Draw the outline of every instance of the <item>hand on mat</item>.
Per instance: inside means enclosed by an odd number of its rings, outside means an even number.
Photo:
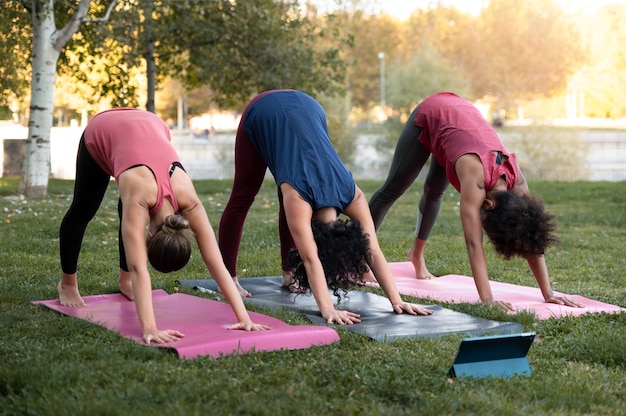
[[[328,313],[322,313],[323,317],[326,319],[328,324],[332,324],[334,323],[340,325],[348,324],[349,325],[356,323],[361,323],[360,315],[352,312],[341,310],[334,309]]]
[[[272,327],[265,325],[261,324],[257,324],[251,321],[247,321],[245,322],[241,322],[232,325],[227,329],[232,330],[257,331],[268,330],[272,329]]]
[[[433,311],[419,306],[411,303],[402,302],[392,305],[394,312],[398,314],[401,314],[405,312],[411,315],[432,315]]]
[[[583,308],[586,306],[585,305],[579,302],[564,296],[562,296],[564,297],[552,295],[545,299],[546,303],[551,303],[573,307]]]
[[[497,301],[493,299],[489,299],[484,301],[483,302],[490,305],[499,307],[500,308],[508,312],[514,312],[515,310],[514,306],[511,303],[503,301]]]
[[[174,330],[158,330],[156,329],[143,334],[143,339],[146,344],[150,344],[152,342],[159,344],[173,342],[178,340],[185,336],[181,332]]]

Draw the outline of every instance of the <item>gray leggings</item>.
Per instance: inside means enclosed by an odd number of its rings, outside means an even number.
[[[397,143],[392,163],[387,177],[384,183],[373,195],[369,203],[370,209],[376,229],[378,229],[388,211],[395,202],[410,186],[418,176],[431,154],[418,140],[422,131],[421,127],[415,126],[414,121],[417,110],[416,106],[407,121]],[[420,200],[415,234],[419,239],[427,240],[435,224],[440,208],[444,193],[449,184],[445,169],[431,156],[429,170],[424,185],[424,192]]]

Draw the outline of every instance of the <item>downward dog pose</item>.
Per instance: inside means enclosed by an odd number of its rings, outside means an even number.
[[[235,173],[232,192],[221,219],[219,229],[219,245],[230,274],[237,282],[237,257],[246,215],[262,184],[267,167],[271,171],[278,188],[279,208],[279,228],[283,277],[283,285],[296,292],[311,289],[322,315],[329,323],[348,324],[360,322],[359,314],[335,309],[327,288],[333,288],[335,295],[350,282],[359,281],[370,269],[389,299],[395,312],[426,315],[432,311],[402,301],[385,258],[379,247],[366,199],[332,146],[328,133],[325,111],[313,98],[302,92],[293,90],[275,90],[261,93],[250,102],[244,112],[238,128],[235,145]],[[242,296],[251,296],[245,289],[240,288]],[[348,220],[337,219],[339,214],[347,216]]]
[[[430,166],[424,186],[424,192],[420,200],[415,240],[407,255],[414,266],[417,279],[430,279],[434,277],[427,269],[424,258],[425,245],[436,220],[444,192],[450,183],[460,192],[460,213],[471,269],[481,301],[495,304],[507,310],[514,310],[513,305],[507,302],[494,300],[489,283],[486,260],[483,244],[483,229],[492,243],[497,253],[507,260],[515,256],[525,258],[547,302],[576,307],[584,307],[578,301],[553,295],[544,255],[545,249],[556,243],[554,216],[545,210],[543,204],[537,197],[530,195],[527,183],[516,161],[515,155],[504,147],[496,133],[473,105],[453,93],[443,92],[428,97],[414,109],[399,138],[389,173],[383,185],[374,193],[369,204],[376,229],[380,226],[389,209],[414,181],[431,155]]]
[[[148,259],[154,268],[164,273],[179,270],[187,264],[191,253],[191,235],[194,235],[201,255],[210,273],[231,305],[238,321],[231,329],[260,330],[269,328],[251,321],[237,289],[223,263],[216,239],[205,210],[195,191],[194,186],[179,161],[179,157],[172,146],[168,126],[159,118],[150,112],[133,109],[114,109],[100,113],[93,117],[81,137],[77,157],[75,185],[73,200],[60,226],[60,252],[62,276],[58,286],[59,297],[61,305],[78,307],[86,305],[78,290],[77,273],[78,257],[87,225],[98,211],[112,175],[119,189],[118,213],[120,217],[119,240],[120,271],[119,280],[121,293],[135,302],[145,342],[163,343],[177,340],[185,335],[175,330],[158,330],[153,310],[151,281],[147,265]],[[149,225],[146,239],[146,225],[149,221]]]

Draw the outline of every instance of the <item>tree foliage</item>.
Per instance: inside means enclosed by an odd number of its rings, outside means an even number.
[[[296,0],[241,2],[222,0],[119,0],[114,17],[107,25],[85,24],[80,36],[73,39],[70,49],[83,48],[72,65],[61,56],[60,75],[73,75],[75,81],[87,83],[94,93],[84,97],[94,102],[110,100],[111,105],[141,105],[146,89],[157,88],[166,76],[182,81],[187,90],[202,86],[208,91],[207,106],[239,107],[254,93],[264,89],[289,87],[329,95],[346,90],[348,104],[365,112],[380,101],[380,64],[378,53],[385,52],[387,103],[410,107],[409,96],[420,97],[433,90],[452,88],[471,99],[494,95],[505,107],[524,100],[553,96],[561,92],[574,72],[584,70],[580,77],[584,80],[587,74],[605,74],[607,87],[591,91],[585,86],[585,95],[595,108],[608,100],[614,109],[619,106],[609,84],[611,79],[620,73],[604,72],[585,61],[581,38],[568,13],[561,10],[555,0],[492,1],[477,17],[455,9],[434,4],[426,8],[416,8],[406,21],[401,22],[386,15],[367,13],[370,2],[362,0],[338,0],[332,13],[319,13],[309,4],[308,13],[302,15]],[[614,34],[605,38],[603,45],[620,44],[620,25],[585,16],[587,27],[593,22],[595,31]],[[93,18],[103,11],[108,2],[94,1],[88,15]],[[589,59],[598,55],[599,46],[594,42]],[[88,66],[94,67],[104,80],[88,73]],[[614,53],[603,69],[613,69]],[[67,19],[70,2],[62,2],[67,10],[60,14]],[[138,83],[136,70],[148,76]],[[147,62],[155,63],[152,76]],[[615,15],[610,7],[604,15]],[[596,32],[587,37],[599,38]]]
[[[473,91],[478,96],[492,95],[507,103],[534,98],[548,97],[565,89],[569,76],[583,63],[584,55],[580,37],[573,23],[554,0],[500,0],[491,2],[479,17],[468,23],[463,28],[467,36],[456,44],[456,49],[450,52],[451,56],[456,56],[463,65],[471,81]]]
[[[586,41],[586,48],[589,54],[589,60],[570,80],[570,92],[584,99],[584,115],[591,117],[626,117],[626,103],[623,98],[626,93],[626,74],[624,70],[626,66],[626,27],[623,23],[626,19],[626,6],[620,5],[608,5],[598,9],[597,13],[592,16],[582,14],[578,16]]]
[[[344,64],[339,58],[340,42],[336,39],[324,48],[317,47],[319,39],[329,35],[297,12],[298,2],[294,0],[286,1],[264,0],[237,2],[222,0],[208,2],[190,1],[172,1],[163,14],[163,25],[169,28],[168,34],[183,41],[160,44],[158,52],[166,74],[181,80],[188,88],[209,85],[214,92],[213,100],[219,104],[232,106],[245,102],[256,93],[267,89],[296,88],[312,93],[323,92],[330,94],[337,90],[343,77]]]
[[[183,83],[178,95],[196,91],[192,106],[198,111],[215,106],[240,109],[256,92],[274,88],[297,88],[322,98],[345,117],[355,107],[363,115],[380,102],[380,52],[384,52],[386,103],[399,112],[406,112],[422,98],[438,90],[452,90],[471,100],[490,96],[505,108],[545,97],[555,97],[567,90],[584,98],[586,115],[616,117],[626,115],[626,106],[621,99],[626,81],[623,70],[626,60],[626,32],[621,23],[626,17],[625,6],[613,5],[600,8],[597,14],[574,22],[573,15],[561,9],[556,0],[494,0],[476,16],[434,3],[425,8],[416,8],[405,22],[383,14],[368,13],[371,2],[364,0],[335,0],[336,8],[331,12],[318,13],[309,1],[303,10],[298,0],[64,0],[0,1],[0,107],[11,105],[16,99],[31,105],[35,112],[51,114],[44,122],[31,120],[34,137],[29,133],[30,144],[45,143],[54,106],[40,101],[43,94],[50,97],[49,80],[56,78],[63,91],[55,95],[55,105],[92,113],[111,106],[144,106],[152,111],[156,108],[154,92],[166,77]],[[31,66],[41,54],[41,44],[49,46],[47,63],[57,63],[58,75],[46,72],[52,66]],[[51,11],[53,20],[43,18],[39,11]],[[45,23],[47,32],[37,33],[40,23]],[[31,79],[31,98],[24,92]]]
[[[80,82],[86,82],[85,75],[80,77],[79,65],[107,57],[109,76],[101,81],[99,95],[103,96],[120,90],[124,93],[113,99],[112,105],[133,105],[137,92],[127,87],[132,85],[132,68],[141,68],[146,75],[147,101],[146,106],[151,112],[155,110],[154,93],[159,84],[167,76],[182,82],[187,89],[209,85],[212,92],[211,101],[227,106],[240,105],[256,92],[273,88],[299,88],[313,93],[317,91],[329,93],[337,90],[337,81],[343,77],[344,66],[338,55],[340,42],[336,41],[326,48],[318,48],[318,39],[328,35],[296,12],[297,1],[267,0],[251,2],[234,2],[226,0],[119,0],[115,17],[108,25],[87,27],[82,38],[75,40],[82,45],[77,52],[80,59],[67,68],[69,73],[78,73]]]
[[[352,105],[365,110],[381,102],[380,89],[381,60],[379,53],[385,54],[383,65],[387,68],[398,52],[398,46],[400,42],[401,24],[397,21],[392,19],[385,15],[375,16],[367,15],[362,12],[357,12],[346,15],[339,15],[332,23],[341,27],[345,36],[351,35],[353,39],[353,47],[344,51],[344,58],[349,66],[347,85],[351,91]]]
[[[2,17],[0,21],[0,107],[11,107],[14,101],[25,95],[28,87],[28,76],[30,72],[30,66],[28,62],[30,58],[31,32],[31,24],[29,15],[24,13],[23,7],[18,1],[0,1],[0,7],[2,11]]]
[[[343,62],[338,59],[337,49],[316,50],[314,41],[322,33],[294,10],[298,2],[264,0],[248,2],[185,0],[113,0],[109,2],[36,0],[31,3],[10,3],[13,24],[24,24],[6,32],[8,41],[3,52],[7,57],[12,51],[29,45],[18,38],[22,28],[27,32],[32,28],[32,55],[31,104],[26,156],[23,165],[20,192],[30,196],[45,196],[50,162],[50,132],[52,125],[55,80],[58,71],[63,75],[72,74],[83,88],[76,88],[77,92],[93,92],[85,101],[87,106],[94,106],[96,102],[108,97],[112,106],[136,106],[133,78],[143,64],[147,75],[147,109],[154,111],[154,96],[157,84],[158,66],[162,66],[161,74],[170,74],[191,86],[210,84],[218,103],[229,104],[245,101],[257,91],[273,88],[299,88],[311,92],[324,91],[330,94],[336,90],[335,80],[342,79]],[[2,81],[2,87],[15,91],[19,84],[8,79]],[[1,70],[15,75],[14,67],[4,62]],[[88,22],[105,23],[91,25],[84,31],[74,36]],[[115,19],[107,19],[114,6]],[[25,15],[30,15],[30,29],[26,23]]]

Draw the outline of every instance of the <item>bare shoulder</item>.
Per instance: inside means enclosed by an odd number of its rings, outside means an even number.
[[[153,206],[156,202],[157,194],[157,185],[153,174],[146,166],[139,166],[125,171],[119,177],[117,181],[121,200],[126,204],[133,201],[147,207]]]
[[[183,169],[175,169],[170,178],[174,195],[180,208],[183,209],[194,205],[199,202],[199,198],[197,195],[195,188],[191,179]]]
[[[485,183],[485,178],[484,169],[479,157],[475,154],[465,154],[458,158],[455,164],[455,171],[459,179],[461,185],[461,189],[468,186],[476,186],[479,188],[484,189]]]
[[[455,163],[455,169],[459,174],[459,171],[468,171],[472,172],[477,171],[482,171],[483,167],[482,163],[480,159],[476,154],[472,153],[468,153],[459,157]]]
[[[355,186],[355,194],[353,199],[351,203],[351,205],[361,206],[369,204],[364,193],[358,186]]]
[[[361,221],[365,219],[370,218],[371,220],[371,214],[369,210],[368,202],[363,191],[356,185],[355,195],[352,201],[344,211],[345,214],[352,219],[357,219]]]
[[[518,165],[518,179],[516,183],[513,188],[513,191],[519,195],[525,195],[529,193],[529,188],[525,176],[522,171]]]
[[[284,204],[303,205],[309,205],[295,188],[290,184],[286,182],[280,183],[280,188],[283,198]]]

